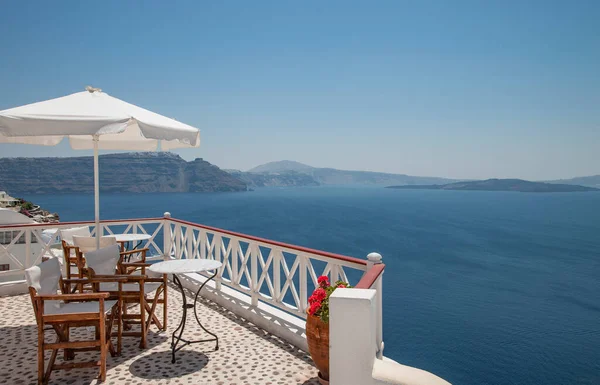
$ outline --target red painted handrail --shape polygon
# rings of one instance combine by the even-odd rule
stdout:
[[[302,252],[309,253],[329,258],[367,266],[367,261],[358,258],[341,255],[323,251],[290,244],[262,238],[217,228],[198,224],[182,220],[172,218],[168,218],[170,221],[191,226],[193,226],[220,233],[264,243],[275,246],[291,249]]]
[[[371,289],[374,284],[377,280],[382,274],[385,268],[385,264],[381,263],[374,265],[371,269],[366,272],[359,282],[354,288],[367,289]]]

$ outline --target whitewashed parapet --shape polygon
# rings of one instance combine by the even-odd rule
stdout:
[[[377,348],[377,294],[375,289],[336,289],[330,298],[330,385],[381,385],[385,384],[412,385],[450,385],[446,380],[423,370],[403,365],[384,357],[380,359],[376,356]]]

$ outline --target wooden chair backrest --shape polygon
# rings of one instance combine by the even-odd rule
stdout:
[[[73,245],[78,248],[81,253],[85,254],[91,251],[96,251],[96,238],[89,236],[78,236],[76,235],[72,237],[73,241]],[[105,236],[100,238],[100,248],[103,248],[117,244],[116,238],[112,236]]]
[[[66,229],[61,229],[60,232],[61,240],[68,245],[73,245],[73,236],[77,236],[90,237],[91,233],[88,226],[83,226],[85,227],[81,227]]]
[[[113,275],[117,273],[117,267],[121,258],[119,246],[115,243],[106,247],[95,250],[86,252],[86,264],[90,274],[95,275]]]
[[[52,258],[36,266],[34,266],[25,270],[25,276],[33,306],[37,321],[40,322],[41,313],[41,309],[38,308],[39,302],[34,298],[39,294],[53,295],[57,294],[60,284],[62,278],[60,265],[57,258]]]

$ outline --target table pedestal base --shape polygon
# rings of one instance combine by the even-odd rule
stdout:
[[[183,312],[181,321],[177,329],[173,332],[171,345],[172,351],[172,363],[175,363],[175,353],[184,347],[188,345],[196,343],[216,341],[215,351],[219,349],[218,341],[218,337],[213,333],[207,330],[202,324],[198,316],[196,307],[199,295],[200,292],[207,282],[213,279],[217,273],[216,273],[206,280],[200,287],[197,292],[194,300],[194,304],[187,304],[187,301],[183,286],[176,274],[173,274],[173,280],[177,285],[181,291],[183,302],[183,307],[182,305]],[[186,323],[187,313],[187,309],[190,309],[193,308],[195,317],[199,325],[205,332],[214,337],[214,338],[190,341],[182,338]],[[178,347],[178,343],[182,343],[182,345]]]

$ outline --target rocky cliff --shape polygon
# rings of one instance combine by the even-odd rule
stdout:
[[[245,183],[206,161],[198,158],[188,163],[177,155],[165,152],[140,152],[102,155],[99,157],[100,183],[100,192],[205,192],[246,191],[247,187]],[[69,158],[0,158],[0,190],[7,190],[14,194],[57,193],[93,193],[93,157],[71,157]]]

